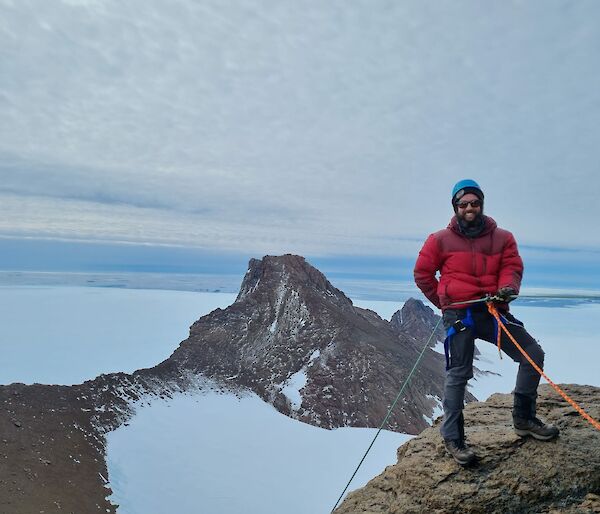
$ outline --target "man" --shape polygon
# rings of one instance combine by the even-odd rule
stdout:
[[[443,321],[448,337],[445,342],[447,369],[443,404],[444,414],[441,430],[447,452],[461,465],[468,465],[476,459],[475,453],[465,444],[463,409],[466,384],[473,375],[474,339],[478,338],[495,344],[497,326],[485,303],[460,303],[482,298],[488,295],[497,297],[496,307],[505,319],[508,330],[539,367],[543,368],[544,352],[538,343],[508,311],[508,303],[518,295],[523,271],[523,265],[513,234],[499,228],[493,219],[483,214],[484,193],[475,181],[467,179],[458,182],[452,192],[452,204],[455,214],[447,228],[429,236],[419,254],[414,270],[415,282],[427,298],[443,312]],[[519,364],[514,394],[513,419],[514,429],[519,436],[530,436],[545,441],[555,438],[559,432],[554,426],[545,424],[536,417],[537,386],[541,377],[503,332],[500,346],[504,352]]]

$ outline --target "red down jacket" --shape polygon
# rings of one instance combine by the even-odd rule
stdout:
[[[496,223],[492,218],[484,216],[485,226],[481,234],[474,238],[468,238],[460,230],[456,216],[452,218],[447,228],[430,235],[419,253],[414,270],[415,282],[427,298],[435,305],[443,310],[453,303],[481,298],[487,294],[495,294],[499,288],[510,287],[519,292],[523,271],[523,263],[518,251],[514,236],[508,231],[498,228]],[[440,274],[439,282],[436,276],[438,270]],[[460,304],[451,308],[461,308]]]

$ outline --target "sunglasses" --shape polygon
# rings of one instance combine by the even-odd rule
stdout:
[[[463,209],[464,209],[469,205],[474,208],[480,207],[481,205],[481,201],[479,200],[474,200],[472,201],[466,201],[460,202],[456,204],[458,208]]]

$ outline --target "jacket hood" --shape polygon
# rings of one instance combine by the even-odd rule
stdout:
[[[497,224],[494,219],[488,216],[483,215],[484,223],[484,227],[481,233],[476,237],[480,237],[488,234],[493,231],[497,228]],[[464,235],[460,228],[457,217],[456,215],[451,218],[447,228],[453,231],[462,236]]]

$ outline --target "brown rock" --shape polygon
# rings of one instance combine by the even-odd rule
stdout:
[[[467,439],[480,458],[476,466],[463,469],[447,456],[437,427],[428,429],[401,447],[398,452],[398,463],[388,468],[364,487],[349,494],[335,514],[382,513],[392,514],[409,513],[491,513],[592,512],[598,508],[598,494],[600,490],[600,432],[581,417],[572,415],[574,411],[548,385],[540,386],[539,413],[541,417],[559,427],[562,433],[556,441],[542,442],[530,438],[522,439],[513,433],[511,421],[512,395],[495,394],[484,403],[470,403],[465,410]],[[569,385],[562,387],[596,419],[600,419],[600,387]]]

